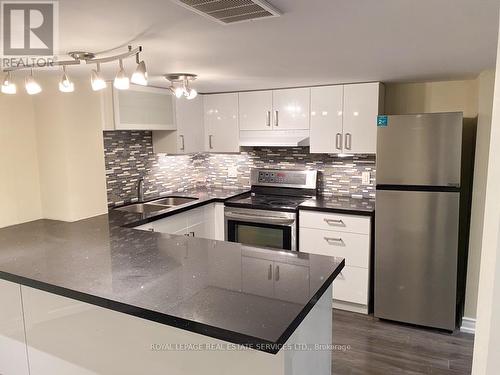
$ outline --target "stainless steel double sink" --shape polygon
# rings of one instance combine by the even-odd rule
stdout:
[[[138,203],[125,206],[117,208],[115,210],[135,213],[146,214],[164,210],[174,207],[189,203],[195,200],[198,200],[198,198],[188,197],[179,197],[174,196],[162,198],[148,202],[142,203]]]

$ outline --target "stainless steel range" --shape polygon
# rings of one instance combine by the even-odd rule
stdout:
[[[252,169],[251,174],[251,193],[225,202],[225,209],[226,241],[237,242],[249,245],[297,251],[297,218],[298,208],[301,203],[317,195],[317,171],[309,170],[292,170]]]

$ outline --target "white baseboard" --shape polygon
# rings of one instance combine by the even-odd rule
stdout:
[[[337,309],[349,311],[362,314],[368,314],[368,306],[337,300],[333,300],[332,308]]]
[[[462,320],[462,324],[459,331],[467,333],[475,334],[476,319],[465,317],[463,317]]]

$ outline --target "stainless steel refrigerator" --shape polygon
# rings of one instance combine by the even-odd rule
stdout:
[[[473,151],[464,147],[464,136],[469,139],[471,146],[475,139],[464,132],[463,113],[440,113],[393,116],[389,116],[378,124],[377,139],[377,179],[375,235],[374,294],[374,312],[376,317],[419,325],[444,329],[451,331],[455,329],[463,301],[465,277],[466,251],[468,236],[460,235],[461,230],[468,232],[469,200],[472,170],[463,166],[473,164]]]

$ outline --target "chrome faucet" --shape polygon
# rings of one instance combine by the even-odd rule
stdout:
[[[137,184],[137,190],[138,200],[139,202],[143,202],[144,200],[144,178],[139,178]]]

